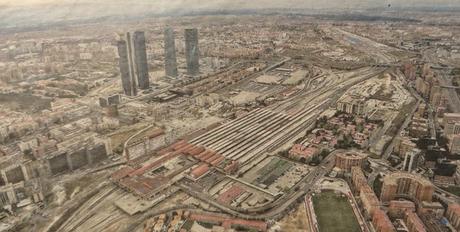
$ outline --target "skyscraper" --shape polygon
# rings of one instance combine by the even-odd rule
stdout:
[[[137,95],[137,86],[141,89],[149,89],[149,79],[147,59],[146,51],[145,38],[144,32],[137,31],[132,35],[128,32],[126,36],[125,40],[118,41],[118,51],[120,59],[119,64],[121,74],[123,89],[125,94],[129,96],[133,96]]]
[[[128,46],[126,41],[125,40],[121,40],[117,43],[119,58],[119,65],[121,76],[122,82],[122,86],[125,94],[129,96],[133,96],[137,95],[137,89],[134,80],[133,81],[132,76],[130,73],[130,68],[128,54]]]
[[[198,36],[198,30],[195,28],[191,29],[185,29],[185,48],[187,68],[187,74],[190,75],[195,76],[199,74],[199,57]]]
[[[148,89],[149,87],[149,77],[147,59],[146,49],[145,36],[144,32],[140,31],[136,31],[133,35],[132,41],[134,50],[134,61],[135,65],[138,84],[139,88],[142,89]]]
[[[165,29],[164,34],[164,39],[165,47],[164,45],[165,51],[165,74],[168,76],[172,77],[176,77],[178,76],[177,63],[176,55],[175,40],[174,31],[173,29],[169,27]]]

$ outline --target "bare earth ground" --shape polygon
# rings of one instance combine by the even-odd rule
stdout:
[[[309,222],[306,213],[305,205],[303,203],[298,206],[296,210],[288,215],[285,216],[280,222],[281,227],[282,231],[291,232],[311,232],[308,228],[308,224]]]

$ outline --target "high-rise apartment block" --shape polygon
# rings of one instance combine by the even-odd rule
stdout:
[[[414,198],[422,202],[422,201],[431,202],[434,191],[434,186],[430,181],[419,175],[414,174],[405,172],[394,172],[384,177],[380,200],[383,202],[388,202],[395,199],[397,196],[404,195]]]
[[[448,207],[447,211],[446,212],[446,217],[449,221],[450,223],[455,229],[460,230],[460,205],[455,203],[451,203]]]

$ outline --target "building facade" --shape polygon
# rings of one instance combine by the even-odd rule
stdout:
[[[175,40],[174,31],[173,29],[168,27],[164,31],[164,42],[165,56],[164,60],[165,64],[165,74],[168,76],[173,77],[177,77],[178,75],[177,62],[176,53]]]
[[[426,179],[421,176],[409,173],[403,172],[394,172],[394,173],[387,175],[384,179],[380,198],[382,202],[388,202],[394,199],[399,195],[402,195],[410,197],[421,202],[424,201],[431,202],[434,191],[434,187],[430,181]]]
[[[198,30],[195,28],[191,29],[185,29],[185,48],[187,68],[187,74],[191,76],[195,76],[199,75],[200,70],[199,67],[199,57],[198,36]]]
[[[132,51],[134,52],[133,57],[135,68],[135,74],[137,78],[138,86],[141,89],[148,89],[150,85],[149,80],[148,64],[147,61],[146,46],[145,33],[142,31],[135,31],[133,34],[132,41],[133,47]]]
[[[452,226],[457,230],[460,230],[460,205],[455,203],[456,204],[450,204],[446,212],[446,217],[449,221]]]
[[[122,82],[123,89],[125,94],[129,96],[137,96],[137,88],[144,89],[148,89],[150,85],[146,50],[145,33],[141,31],[137,31],[132,34],[128,32],[124,40],[120,40],[117,44],[119,57],[119,65]]]
[[[350,172],[352,167],[360,167],[362,168],[366,160],[367,156],[366,154],[359,152],[344,152],[336,154],[335,159],[335,166],[347,172]]]

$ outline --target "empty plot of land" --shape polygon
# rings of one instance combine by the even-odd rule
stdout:
[[[29,94],[22,94],[14,93],[8,94],[0,93],[0,105],[11,110],[23,112],[32,113],[38,112],[45,109],[50,109],[51,105],[51,98],[44,98],[36,96]]]
[[[279,84],[281,82],[282,78],[282,77],[270,75],[264,75],[257,78],[256,77],[256,82],[266,84]]]
[[[255,99],[261,95],[261,94],[256,92],[242,91],[237,95],[232,97],[231,100],[235,105],[240,105],[255,101]]]
[[[340,232],[344,231],[351,232],[361,232],[360,227],[355,216],[351,205],[346,197],[331,191],[326,191],[316,195],[312,197],[315,212],[319,227],[320,232]]]
[[[305,206],[304,204],[300,204],[298,208],[293,212],[287,215],[280,221],[280,225],[283,231],[304,232],[311,232],[308,225],[309,222],[305,219],[306,217],[306,211]]]

